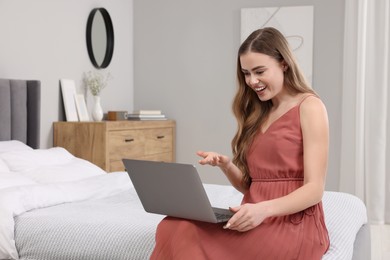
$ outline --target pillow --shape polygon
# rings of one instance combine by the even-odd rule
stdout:
[[[0,153],[0,157],[8,166],[11,171],[19,172],[42,166],[57,165],[65,164],[71,161],[75,157],[63,148],[59,147],[47,149],[33,149],[13,151],[4,153]]]
[[[30,179],[19,174],[20,173],[10,172],[0,172],[0,189],[1,189],[18,186],[32,185],[37,184],[37,183]]]
[[[11,140],[9,141],[0,141],[0,153],[2,153],[12,151],[18,151],[29,150],[33,150],[32,148],[20,141],[16,140]]]
[[[57,183],[62,182],[75,181],[99,175],[103,175],[107,174],[104,170],[88,161],[78,158],[74,157],[68,162],[64,164],[43,165],[29,170],[20,172],[20,173],[29,178],[37,182],[42,184],[49,183]]]

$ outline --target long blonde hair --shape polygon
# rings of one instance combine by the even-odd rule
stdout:
[[[243,184],[248,188],[251,182],[246,159],[248,150],[255,136],[270,113],[272,106],[272,100],[260,101],[256,93],[246,84],[244,75],[241,68],[240,57],[249,52],[261,53],[270,56],[279,62],[283,62],[287,65],[287,69],[284,74],[284,85],[289,93],[294,95],[300,93],[311,93],[316,95],[307,82],[292,52],[286,39],[277,29],[270,27],[266,27],[255,31],[249,35],[247,39],[242,43],[238,51],[237,64],[237,74],[238,88],[233,101],[232,109],[238,124],[237,131],[231,143],[233,154],[233,161],[243,174]]]

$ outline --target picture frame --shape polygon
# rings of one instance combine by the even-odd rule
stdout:
[[[83,94],[75,94],[74,97],[77,110],[79,121],[90,121],[90,120],[86,104],[85,99]]]
[[[74,80],[68,79],[60,79],[60,83],[62,92],[62,96],[64,104],[65,113],[66,119],[66,121],[79,121],[76,105],[74,97],[76,93],[76,89]]]
[[[314,15],[314,5],[304,5],[302,6],[283,6],[271,7],[249,8],[241,8],[241,43],[248,37],[250,33],[257,29],[267,27],[273,27],[277,29],[285,36],[305,75],[311,86],[312,85],[313,79],[313,67]]]

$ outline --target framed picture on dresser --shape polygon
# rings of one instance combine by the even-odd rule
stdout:
[[[66,121],[79,121],[76,105],[75,98],[76,92],[76,88],[74,80],[68,79],[60,79],[61,91],[62,89],[62,95],[65,113],[66,119]]]
[[[83,94],[75,94],[74,97],[77,110],[79,121],[90,121],[88,111],[86,105],[85,99]]]

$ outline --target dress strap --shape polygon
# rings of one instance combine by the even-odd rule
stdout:
[[[314,94],[311,94],[304,96],[300,101],[298,104],[299,108],[300,106],[304,101],[306,98],[313,96],[318,98],[319,97]]]

